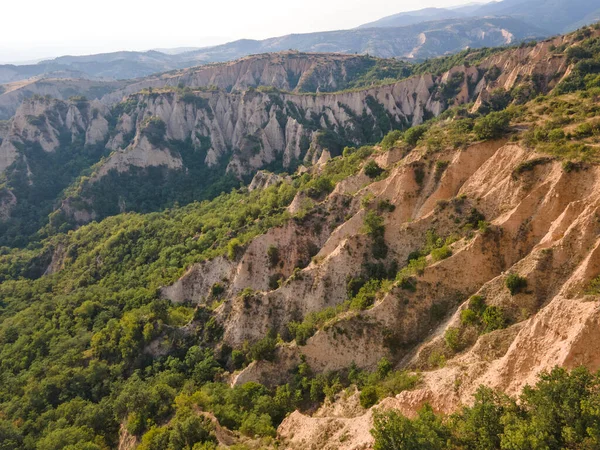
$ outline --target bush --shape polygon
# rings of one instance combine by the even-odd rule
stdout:
[[[367,409],[374,405],[379,401],[376,386],[368,385],[363,388],[360,393],[360,403],[363,408]]]
[[[372,238],[372,253],[375,258],[380,259],[386,258],[388,250],[384,235],[385,234],[384,219],[373,211],[368,211],[365,216],[364,220],[363,231]]]
[[[242,249],[242,245],[239,239],[235,238],[230,240],[227,246],[227,253],[228,257],[231,261],[235,261],[238,257],[240,254]]]
[[[486,305],[485,299],[483,296],[479,295],[473,295],[469,300],[469,309],[473,310],[477,315],[482,315],[485,310],[487,306]]]
[[[461,337],[461,330],[456,327],[449,327],[446,331],[444,335],[444,339],[446,344],[453,352],[457,352],[463,349],[465,345]]]
[[[565,139],[565,135],[564,131],[560,128],[556,128],[558,129],[553,129],[549,131],[547,137],[550,142],[559,142]]]
[[[505,281],[506,286],[510,292],[513,296],[523,291],[527,286],[527,279],[516,274],[510,274]]]
[[[269,267],[271,268],[276,267],[280,260],[279,250],[276,246],[272,245],[270,245],[267,250],[267,256]]]
[[[452,256],[452,251],[448,245],[443,245],[442,247],[434,249],[431,251],[432,261],[437,262]]]
[[[478,315],[472,309],[468,309],[468,308],[461,311],[460,320],[461,318],[461,324],[467,326],[471,325],[475,325],[478,323],[479,319]]]
[[[262,414],[258,415],[255,413],[250,413],[242,423],[239,429],[240,432],[245,435],[250,437],[263,436],[276,437],[276,431],[272,423],[271,417],[267,414]]]
[[[231,354],[231,363],[234,369],[241,369],[244,365],[246,362],[246,357],[244,353],[242,351],[238,350],[233,350]]]
[[[445,170],[446,170],[450,163],[449,161],[444,161],[440,160],[436,162],[435,169],[435,176],[436,180],[440,180]]]
[[[501,138],[509,129],[510,118],[506,112],[493,112],[477,120],[474,127],[474,133],[479,140],[489,140]]]
[[[505,317],[504,312],[500,307],[494,306],[488,306],[482,316],[482,321],[485,327],[484,330],[485,333],[494,331],[500,329],[506,328],[507,321]]]
[[[149,141],[152,145],[157,146],[164,144],[165,140],[166,129],[166,125],[164,121],[158,117],[154,116],[145,119],[143,124],[143,128],[142,133],[147,137]]]
[[[415,147],[427,131],[429,127],[426,125],[420,125],[409,128],[404,134],[404,141],[411,146]]]
[[[225,288],[222,283],[218,282],[217,282],[212,285],[211,290],[211,297],[216,298],[218,297],[225,292]]]
[[[590,284],[586,292],[589,295],[596,295],[600,294],[600,276],[598,276],[590,282]]]
[[[384,172],[384,170],[373,160],[369,160],[365,166],[364,171],[367,176],[372,179],[376,178]]]
[[[440,450],[448,448],[448,440],[450,436],[450,432],[440,417],[436,417],[431,407],[427,405],[420,410],[416,419],[411,420],[394,411],[382,412],[376,412],[374,416],[374,427],[371,431],[375,439],[374,450]]]
[[[380,200],[377,205],[377,210],[380,212],[392,212],[394,211],[396,207],[389,200],[385,199],[386,200]]]
[[[379,361],[377,369],[377,373],[380,378],[384,378],[388,376],[392,370],[393,369],[393,365],[392,364],[388,359],[384,357]]]
[[[600,374],[593,375],[585,368],[578,368],[569,373],[564,369],[556,367],[549,373],[542,373],[536,385],[525,387],[518,402],[503,394],[482,386],[475,392],[473,406],[462,407],[458,412],[449,417],[442,415],[436,416],[427,404],[413,421],[394,411],[375,413],[372,434],[375,439],[374,450],[432,450],[455,449],[491,450],[500,449],[513,450],[530,449],[598,449],[600,442],[600,424],[597,406],[599,401]]]
[[[272,330],[266,336],[251,346],[249,354],[252,360],[260,361],[261,360],[269,361],[273,361],[275,357],[275,353],[277,345],[277,339],[275,334]]]
[[[402,135],[402,133],[398,130],[393,130],[386,135],[381,142],[381,148],[386,151],[387,151],[393,148],[396,143],[401,139]]]
[[[365,233],[372,237],[375,237],[383,235],[385,231],[384,222],[384,218],[372,211],[368,211],[365,216],[364,221],[364,228]]]
[[[361,287],[356,296],[352,299],[350,304],[350,308],[356,310],[364,310],[368,308],[374,304],[378,293],[381,286],[381,281],[374,279],[367,282],[363,287]]]

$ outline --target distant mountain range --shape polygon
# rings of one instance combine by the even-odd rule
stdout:
[[[252,54],[283,51],[291,49],[303,52],[333,52],[349,54],[367,54],[380,57],[419,60],[457,52],[466,48],[506,45],[565,32],[600,19],[600,0],[505,0],[483,4],[473,3],[453,8],[430,8],[393,15],[361,26],[356,29],[289,35],[262,40],[240,40],[213,47],[165,49],[142,52],[125,51],[85,56],[64,56],[30,65],[0,65],[0,84],[43,78],[79,78],[93,80],[119,80],[139,78],[158,73],[187,68],[213,62],[229,61]]]
[[[571,31],[583,25],[591,23],[600,19],[600,0],[506,0],[499,2],[494,2],[483,4],[470,4],[454,8],[427,8],[415,11],[405,12],[385,17],[376,21],[362,25],[358,28],[399,27],[428,21],[493,16],[509,16],[521,20],[530,25],[544,29],[548,35],[558,34]]]
[[[248,55],[269,52],[277,52],[292,49],[304,52],[334,52],[350,54],[367,54],[380,57],[392,58],[423,59],[456,52],[469,47],[500,46],[547,35],[544,30],[510,17],[448,19],[440,21],[429,21],[398,27],[365,28],[304,34],[295,34],[262,40],[240,40],[221,45],[184,52],[173,52],[169,54],[157,51],[137,52],[117,52],[84,56],[64,56],[31,65],[0,65],[0,84],[12,82],[38,76],[46,76],[55,72],[76,71],[82,73],[81,77],[96,79],[131,79],[176,69],[186,68],[212,62],[230,61]]]

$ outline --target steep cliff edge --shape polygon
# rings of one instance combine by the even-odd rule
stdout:
[[[210,64],[171,72],[152,77],[148,77],[102,97],[104,103],[110,105],[120,102],[125,97],[143,89],[184,86],[191,88],[213,87],[227,91],[242,91],[251,87],[268,86],[285,91],[307,92],[334,91],[345,89],[350,83],[366,73],[379,62],[399,67],[403,64],[390,60],[384,60],[362,55],[347,55],[336,53],[304,53],[289,51],[277,53],[268,53],[249,56],[230,62]]]

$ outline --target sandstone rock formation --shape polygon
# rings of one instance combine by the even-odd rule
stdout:
[[[422,246],[428,229],[458,236],[451,246],[452,256],[437,262],[431,259],[421,275],[415,275],[414,291],[397,286],[378,298],[373,308],[360,312],[350,311],[337,317],[301,346],[286,343],[276,364],[251,365],[238,375],[235,383],[253,380],[265,382],[276,367],[280,375],[300,362],[300,354],[315,371],[341,370],[353,364],[372,369],[383,356],[395,360],[398,368],[424,370],[420,388],[383,401],[380,408],[394,408],[411,415],[427,401],[438,411],[449,412],[468,401],[481,383],[516,395],[526,383],[533,383],[538,373],[558,365],[572,368],[583,364],[593,370],[600,369],[599,353],[588,344],[600,338],[600,308],[596,299],[584,294],[589,282],[600,273],[600,169],[591,165],[566,173],[559,162],[549,159],[528,172],[518,173],[519,164],[540,157],[516,144],[499,141],[472,145],[467,150],[445,151],[434,159],[451,161],[441,177],[435,175],[434,164],[424,149],[388,166],[390,175],[353,193],[351,217],[339,224],[330,215],[323,216],[325,232],[310,241],[320,249],[311,263],[275,289],[267,285],[271,273],[266,260],[268,245],[280,245],[287,255],[300,245],[298,225],[291,224],[255,239],[236,263],[222,258],[193,267],[175,286],[164,289],[164,294],[175,301],[208,299],[213,280],[227,278],[228,294],[218,312],[225,330],[224,341],[234,347],[260,338],[272,327],[285,334],[285,324],[345,300],[345,279],[359,274],[364,264],[371,261],[368,238],[360,232],[364,210],[360,205],[362,198],[371,198],[372,203],[388,199],[397,209],[385,215],[386,240],[391,251],[386,260],[406,261],[408,254]],[[320,441],[323,448],[370,448],[371,410],[340,414],[327,410],[309,417],[295,411],[278,429],[290,449],[310,448]],[[502,307],[511,325],[506,329],[469,337],[466,350],[448,353],[443,336],[447,329],[461,326],[460,314],[473,294],[482,295],[489,305]],[[465,231],[464,220],[476,208],[491,225],[483,231]],[[527,290],[512,296],[505,285],[507,274],[516,272],[527,279]],[[334,191],[317,209],[335,212],[334,204],[347,194]],[[414,171],[417,164],[425,166],[426,175],[421,185],[415,181]],[[446,365],[438,368],[432,355],[437,352],[446,356]],[[291,273],[293,259],[286,259],[281,271],[285,278]],[[255,291],[250,298],[236,295],[249,286]],[[342,410],[349,400],[339,400]]]

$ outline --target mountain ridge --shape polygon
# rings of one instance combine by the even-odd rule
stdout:
[[[85,72],[89,76],[115,79],[136,78],[170,70],[195,66],[204,63],[229,61],[255,53],[283,51],[290,50],[371,54],[380,57],[397,57],[428,58],[462,50],[466,47],[498,46],[508,43],[498,30],[505,29],[507,33],[514,36],[513,41],[543,37],[546,33],[531,25],[526,26],[518,20],[507,18],[492,18],[488,19],[474,18],[465,20],[428,24],[415,24],[406,29],[389,30],[382,27],[375,32],[366,32],[362,30],[345,30],[283,36],[260,41],[244,39],[221,45],[174,55],[169,55],[154,51],[146,52],[119,52],[96,55],[72,57],[68,56],[56,58],[36,65],[24,66],[0,66],[0,81],[16,81],[25,77],[50,73],[57,70],[76,70]],[[421,33],[443,33],[444,42],[439,42],[417,54],[411,54]],[[480,33],[470,33],[472,29],[479,29]],[[489,38],[485,38],[485,33],[491,34]],[[132,57],[127,59],[121,57],[127,55]]]

